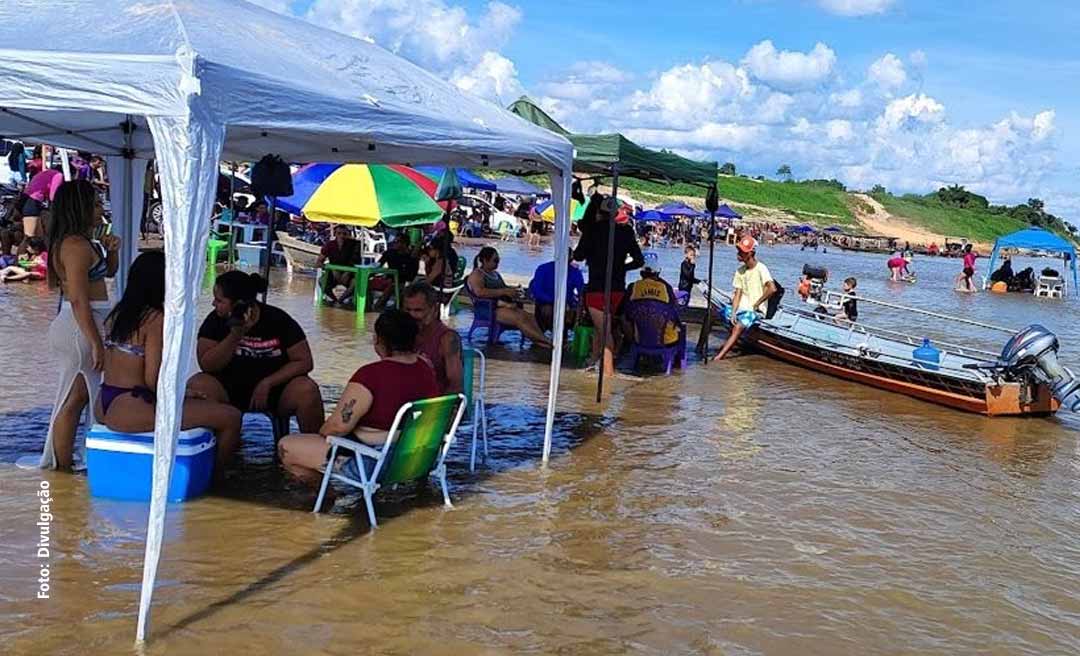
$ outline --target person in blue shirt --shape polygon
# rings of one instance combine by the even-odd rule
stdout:
[[[540,265],[536,269],[529,285],[528,290],[535,303],[535,313],[537,321],[541,328],[546,331],[553,329],[555,293],[555,260]],[[567,310],[573,310],[579,307],[585,284],[583,275],[579,269],[573,265],[572,251],[569,262],[567,284]],[[568,311],[565,318],[567,327],[573,326],[574,313]]]

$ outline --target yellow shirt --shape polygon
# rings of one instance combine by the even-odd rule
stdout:
[[[650,300],[670,304],[673,300],[667,284],[661,280],[649,278],[643,278],[630,285],[629,301]],[[665,325],[663,340],[666,345],[671,345],[678,341],[680,334],[679,328],[674,322],[668,321]]]
[[[752,269],[748,269],[745,265],[741,265],[734,275],[733,286],[736,290],[741,290],[742,294],[737,312],[754,310],[753,306],[763,295],[767,284],[773,281],[771,274],[766,266],[759,261]]]
[[[647,278],[643,278],[631,284],[630,297],[630,301],[647,300],[653,300],[668,304],[672,302],[667,286],[662,280]]]

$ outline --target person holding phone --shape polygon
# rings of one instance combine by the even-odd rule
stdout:
[[[304,331],[286,311],[256,300],[256,296],[266,290],[266,282],[261,276],[233,270],[219,276],[214,287],[214,308],[205,319],[199,331],[197,347],[198,364],[207,375],[192,381],[190,388],[202,393],[209,399],[228,403],[244,412],[250,411],[265,412],[280,418],[296,416],[302,432],[316,432],[324,420],[323,400],[318,386],[308,375],[314,368],[313,358]]]

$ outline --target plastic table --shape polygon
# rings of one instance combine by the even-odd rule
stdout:
[[[323,290],[322,276],[325,271],[335,271],[353,273],[355,277],[354,292],[354,307],[359,312],[366,311],[367,294],[369,285],[369,280],[372,275],[390,275],[393,279],[395,302],[396,307],[400,307],[400,290],[399,279],[397,270],[377,265],[344,265],[324,264],[322,268],[317,272],[315,290],[315,302],[318,306],[322,302]]]

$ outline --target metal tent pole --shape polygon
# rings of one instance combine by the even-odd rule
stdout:
[[[615,234],[616,230],[615,214],[613,213],[608,217],[609,224],[607,246],[607,258],[604,294],[604,310],[603,329],[601,334],[598,370],[598,381],[596,397],[597,404],[601,401],[604,378],[605,361],[605,353],[607,346],[607,337],[611,329],[612,320],[611,313],[611,291],[613,271],[614,247]],[[618,173],[618,164],[612,166],[612,208],[617,211]]]

